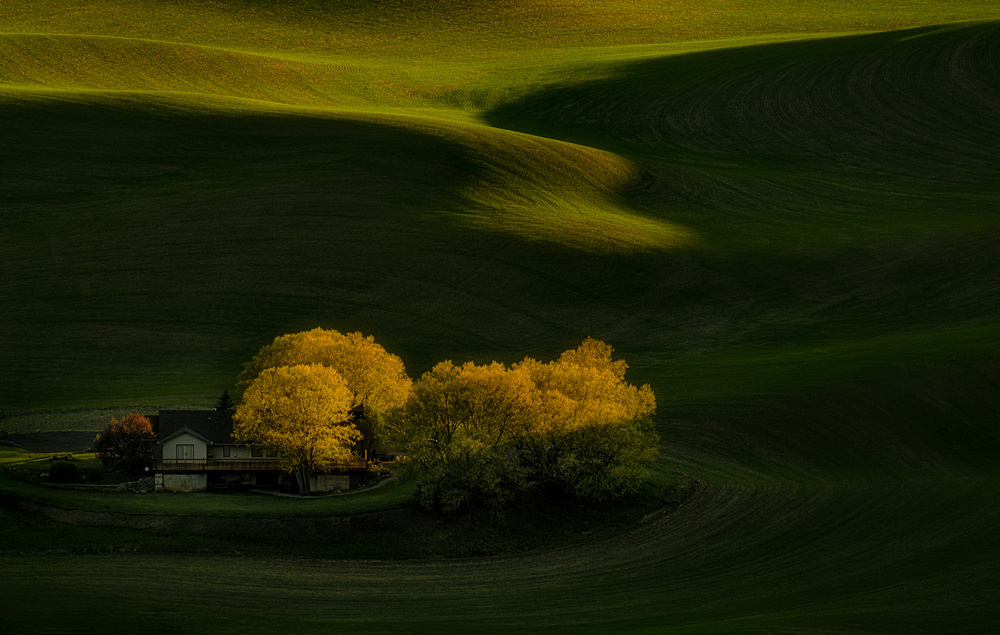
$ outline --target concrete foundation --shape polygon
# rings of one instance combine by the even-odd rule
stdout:
[[[207,473],[187,474],[180,474],[160,473],[155,476],[155,491],[189,492],[202,491],[207,490]]]
[[[322,474],[318,475],[313,475],[310,484],[311,492],[331,492],[339,490],[346,491],[349,489],[350,479],[348,475]]]

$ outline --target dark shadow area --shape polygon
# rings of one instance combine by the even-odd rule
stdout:
[[[63,453],[67,452],[76,453],[86,452],[91,446],[97,433],[89,432],[68,431],[61,432],[16,433],[0,436],[0,441],[8,442],[29,452],[41,453],[54,452]]]
[[[609,78],[564,86],[534,94],[488,113],[485,120],[496,126],[596,146],[639,158],[678,164],[716,163],[731,167],[834,171],[876,171],[881,179],[912,180],[929,176],[974,187],[995,186],[1000,172],[994,150],[1000,139],[1000,82],[995,71],[1000,55],[1000,23],[991,22],[928,27],[899,31],[725,49],[665,57],[613,67]]]

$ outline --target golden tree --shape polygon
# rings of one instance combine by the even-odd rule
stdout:
[[[319,364],[283,366],[265,369],[246,388],[242,404],[238,407],[234,416],[234,436],[257,448],[278,453],[283,469],[295,475],[301,494],[309,494],[312,475],[325,464],[343,462],[351,458],[353,445],[362,437],[356,426],[349,421],[352,394],[343,378],[337,371]]]
[[[625,381],[626,362],[612,358],[613,348],[590,338],[575,349],[566,352],[556,361],[544,363],[528,358],[510,368],[496,362],[487,365],[440,363],[418,380],[405,407],[393,414],[398,427],[400,448],[422,473],[417,495],[424,506],[449,513],[474,500],[497,506],[532,479],[557,484],[576,497],[591,499],[615,498],[635,491],[643,481],[646,466],[656,458],[658,438],[650,420],[655,408],[655,396],[648,385],[637,387]]]
[[[395,414],[397,444],[420,474],[417,490],[418,499],[424,508],[453,513],[474,499],[497,509],[523,482],[523,469],[517,457],[516,442],[528,430],[536,393],[527,372],[511,370],[499,363],[478,366],[470,362],[459,367],[445,360],[426,373],[415,383],[412,395],[405,408]]]
[[[270,368],[303,364],[321,364],[337,371],[342,377],[351,394],[350,407],[363,406],[367,409],[386,410],[405,403],[412,385],[400,357],[389,353],[370,336],[365,336],[358,332],[343,334],[335,330],[317,329],[279,336],[270,344],[266,345],[245,365],[238,379],[238,385],[244,389],[263,371]]]
[[[350,409],[360,408],[362,414],[356,421],[363,433],[367,450],[372,450],[376,441],[383,435],[384,420],[381,413],[404,404],[412,387],[412,381],[406,373],[404,365],[399,357],[389,353],[370,336],[365,336],[358,332],[343,334],[335,330],[317,329],[279,336],[270,344],[264,346],[244,367],[238,381],[238,387],[243,390],[263,371],[269,368],[302,364],[321,364],[335,370],[342,376],[351,394]]]
[[[515,365],[513,369],[527,372],[538,390],[540,402],[534,421],[534,434],[553,436],[597,426],[606,426],[651,416],[655,410],[655,397],[649,385],[637,387],[625,381],[625,373],[628,367],[624,360],[612,360],[613,349],[605,343],[588,338],[577,348],[565,352],[554,362],[543,363],[528,358]]]
[[[539,403],[524,449],[525,459],[543,479],[560,485],[575,497],[591,499],[615,498],[635,492],[643,480],[646,466],[657,458],[659,438],[651,421],[655,408],[655,397],[649,385],[637,387],[625,381],[626,362],[612,359],[613,347],[588,337],[579,347],[565,352],[555,362],[543,363],[528,358],[513,367],[529,373],[538,392]]]

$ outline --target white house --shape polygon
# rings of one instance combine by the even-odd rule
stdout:
[[[277,487],[284,479],[276,453],[268,456],[234,440],[231,413],[222,411],[161,410],[158,414],[150,417],[157,439],[154,449],[153,473],[156,490],[186,492],[247,487]],[[361,459],[344,464],[326,467],[325,473],[316,474],[311,485],[312,491],[347,490],[351,479],[346,472],[365,469],[366,461]]]

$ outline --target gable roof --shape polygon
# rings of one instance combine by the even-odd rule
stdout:
[[[213,410],[159,410],[157,437],[160,442],[164,441],[183,432],[188,432],[202,438],[211,444],[235,444],[232,434],[233,430],[232,413]]]
[[[159,438],[159,442],[161,443],[183,434],[188,434],[204,441],[208,444],[212,444],[212,440],[195,430],[190,429],[186,426],[184,426],[175,430],[166,436]]]

